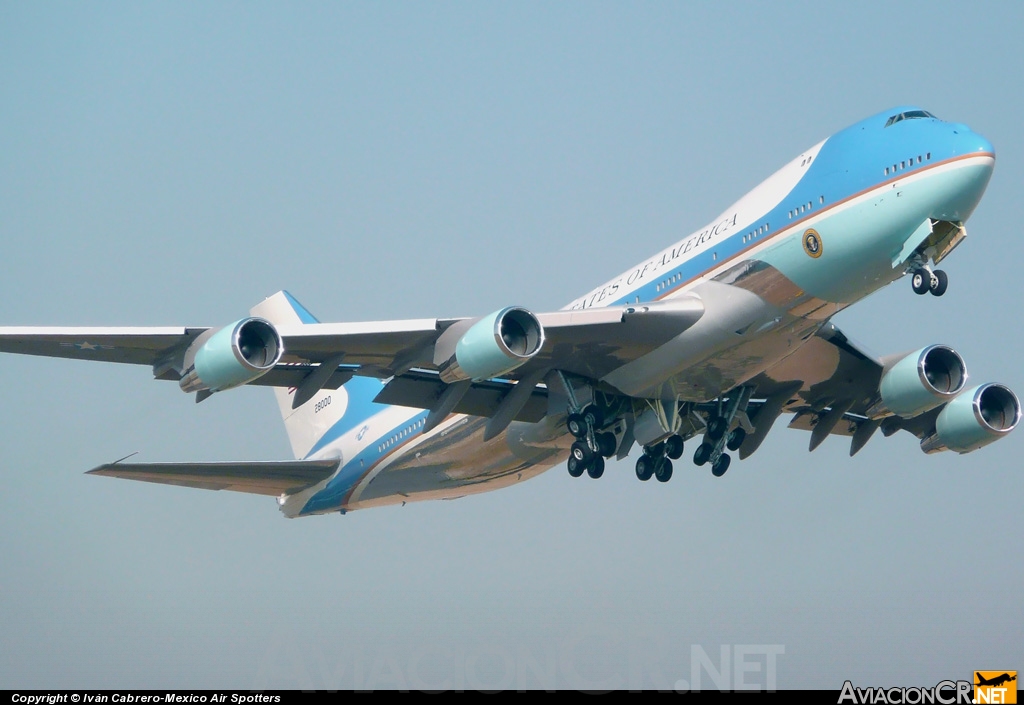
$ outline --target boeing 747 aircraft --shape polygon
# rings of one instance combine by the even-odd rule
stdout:
[[[286,517],[297,517],[430,499],[448,499],[509,486],[565,462],[571,476],[602,477],[606,458],[626,458],[636,446],[637,478],[667,482],[687,446],[694,462],[721,477],[730,466],[730,454],[753,455],[781,413],[793,414],[790,427],[809,431],[811,451],[830,435],[850,436],[852,456],[880,429],[886,437],[902,429],[918,436],[923,452],[970,452],[1006,436],[1020,421],[1020,401],[1005,385],[987,383],[968,389],[966,363],[950,346],[927,345],[909,354],[877,359],[864,353],[829,321],[835,313],[908,274],[916,294],[942,296],[949,280],[937,266],[966,238],[965,223],[978,204],[993,172],[993,145],[964,125],[946,122],[917,107],[899,107],[863,120],[806,150],[706,225],[558,310],[539,314],[514,305],[476,318],[322,324],[290,295],[281,291],[254,307],[248,316],[221,328],[0,328],[0,351],[143,365],[199,400],[244,385],[273,386],[296,460],[277,462],[106,464],[92,474],[194,487],[273,495]]]

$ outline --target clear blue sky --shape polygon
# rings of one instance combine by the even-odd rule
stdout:
[[[0,325],[223,325],[285,287],[325,321],[480,315],[509,304],[554,309],[701,225],[801,150],[855,121],[896,104],[913,103],[979,131],[997,146],[998,167],[963,246],[947,261],[951,289],[942,299],[914,296],[902,281],[843,314],[835,322],[879,355],[948,342],[965,355],[974,381],[1001,381],[1023,393],[1021,245],[1023,6],[1017,3],[217,3],[19,3],[0,4]],[[461,500],[291,521],[281,518],[272,499],[86,477],[82,471],[139,450],[139,460],[286,459],[288,445],[270,392],[245,388],[198,404],[146,370],[3,355],[0,454],[5,499],[0,524],[0,687],[280,687],[495,686],[671,687],[689,674],[693,645],[718,658],[721,645],[779,644],[778,686],[838,689],[847,677],[859,685],[929,685],[979,669],[1024,668],[1020,433],[972,455],[923,456],[910,434],[876,439],[853,460],[839,439],[807,454],[808,435],[779,424],[759,452],[718,480],[684,462],[669,485],[636,482],[631,461],[611,465],[602,481],[572,480],[561,467],[515,488]]]

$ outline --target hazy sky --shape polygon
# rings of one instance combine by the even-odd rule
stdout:
[[[903,280],[836,318],[845,333],[880,355],[948,342],[965,356],[974,382],[1000,381],[1023,393],[1020,230],[1024,176],[1022,4],[1006,3],[54,3],[0,2],[0,325],[224,325],[283,287],[325,321],[481,315],[511,303],[552,310],[695,229],[802,150],[863,117],[908,102],[978,130],[997,146],[998,167],[961,248],[944,263],[951,284],[944,298],[914,296]],[[637,482],[632,460],[610,465],[602,480],[571,479],[562,466],[515,488],[466,499],[295,520],[283,519],[270,498],[86,477],[82,471],[139,450],[138,461],[287,459],[289,447],[270,391],[244,388],[199,404],[144,369],[2,355],[0,570],[0,688],[89,687],[673,687],[705,653],[718,668],[722,646],[735,663],[744,645],[777,649],[777,686],[838,689],[846,678],[858,685],[928,685],[983,669],[1024,668],[1021,433],[973,454],[924,456],[910,434],[875,439],[853,460],[845,440],[831,439],[809,456],[807,435],[779,423],[757,454],[720,479],[683,461],[669,485]],[[765,684],[768,657],[757,656],[746,682]]]

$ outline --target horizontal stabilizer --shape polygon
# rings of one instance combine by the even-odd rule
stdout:
[[[309,460],[252,462],[166,463],[135,464],[123,463],[106,464],[90,470],[88,474],[213,490],[225,490],[274,496],[296,492],[329,478],[337,470],[339,459]]]

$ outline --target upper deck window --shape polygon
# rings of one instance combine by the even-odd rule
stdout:
[[[913,110],[891,116],[887,121],[885,127],[886,127],[907,119],[935,118],[935,116],[927,111],[919,110]]]

